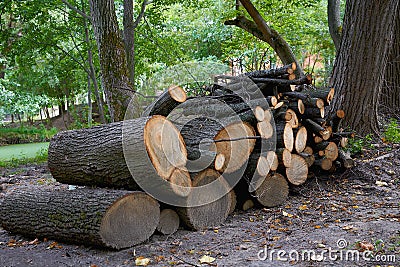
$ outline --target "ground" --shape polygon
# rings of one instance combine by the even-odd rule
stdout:
[[[201,265],[199,259],[206,255],[215,259],[212,263],[206,263],[202,265],[221,266],[400,266],[400,146],[382,149],[376,149],[357,160],[357,167],[344,172],[326,175],[317,174],[300,187],[291,188],[290,197],[284,205],[272,209],[256,208],[245,211],[235,211],[220,228],[205,231],[193,232],[182,229],[170,236],[155,235],[147,242],[132,248],[119,251],[113,251],[71,244],[57,243],[53,240],[29,238],[12,234],[0,228],[0,266],[88,266],[135,266],[135,259],[141,256],[151,260],[151,266],[194,266]],[[32,184],[44,184],[50,186],[63,186],[55,182],[49,173],[46,164],[24,166],[13,169],[0,170],[0,182],[2,186],[0,201],[6,193],[21,186],[28,186]],[[368,258],[368,253],[357,252],[372,248],[375,258]],[[324,261],[318,261],[321,255],[325,256]],[[279,260],[278,250],[282,250]],[[379,257],[385,261],[378,262]]]

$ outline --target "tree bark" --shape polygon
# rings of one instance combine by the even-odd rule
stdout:
[[[158,202],[143,192],[135,192],[98,189],[52,190],[41,186],[17,190],[6,196],[0,207],[0,216],[3,227],[10,232],[36,237],[44,237],[74,243],[115,248],[117,249],[126,248],[140,243],[146,240],[155,232],[160,216],[160,210]]]
[[[98,46],[102,76],[102,82],[106,96],[108,99],[111,121],[123,121],[126,110],[130,102],[134,97],[134,93],[132,85],[130,82],[126,58],[126,53],[124,45],[118,25],[114,3],[112,0],[90,0],[91,15],[94,31]]]
[[[391,46],[388,62],[386,69],[384,81],[382,88],[381,99],[381,107],[383,112],[389,114],[394,114],[398,115],[400,110],[400,4],[397,13],[394,34],[395,37]]]
[[[186,163],[186,149],[178,130],[162,116],[153,116],[139,119],[103,125],[87,129],[60,132],[52,138],[49,148],[48,159],[48,166],[53,176],[57,181],[68,184],[86,185],[129,189],[134,190],[145,189],[165,195],[187,196],[189,192],[186,187],[191,187],[191,181],[188,172],[183,169]],[[173,185],[185,186],[181,188]],[[165,182],[167,179],[171,183]]]
[[[349,126],[360,134],[365,135],[369,133],[379,133],[379,129],[377,115],[381,88],[385,69],[389,52],[389,47],[393,38],[393,33],[395,17],[398,4],[398,0],[374,0],[362,1],[350,0],[347,1],[342,40],[340,48],[338,52],[332,78],[333,86],[336,91],[335,97],[333,100],[331,112],[341,109],[345,110],[347,114],[343,121],[345,127]]]
[[[341,40],[342,36],[342,29],[340,13],[340,0],[328,0],[328,5],[327,9],[328,13],[328,22],[330,34],[334,43],[336,50],[339,50]]]

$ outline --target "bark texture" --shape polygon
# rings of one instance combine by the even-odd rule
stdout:
[[[127,66],[126,53],[123,41],[119,30],[114,1],[110,0],[90,0],[91,15],[94,31],[98,46],[100,61],[102,76],[102,81],[109,107],[111,121],[123,121],[126,109],[134,96],[134,92],[129,78],[129,74]]]
[[[6,196],[0,207],[0,217],[2,225],[5,229],[14,233],[37,237],[53,238],[57,240],[88,245],[111,247],[119,249],[129,247],[147,240],[155,232],[160,216],[159,202],[142,192],[136,192],[96,189],[56,190],[40,187],[30,187],[15,191]]]
[[[378,133],[379,130],[377,116],[380,94],[383,78],[389,52],[389,48],[393,35],[394,24],[396,12],[399,0],[374,0],[362,1],[350,0],[347,1],[342,40],[337,56],[332,78],[333,80],[333,87],[337,90],[332,105],[332,110],[344,109],[348,115],[343,120],[344,126],[349,126],[360,134],[365,135],[372,132]]]

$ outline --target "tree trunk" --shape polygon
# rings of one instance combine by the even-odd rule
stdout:
[[[398,115],[400,110],[400,8],[398,8],[398,13],[396,17],[396,21],[394,33],[395,38],[391,47],[385,74],[384,82],[382,87],[381,100],[382,108],[381,106],[382,111],[388,114],[394,114]]]
[[[44,237],[74,243],[81,243],[85,245],[104,246],[118,249],[125,248],[138,244],[148,239],[155,232],[160,216],[160,211],[158,202],[143,192],[134,192],[98,189],[54,190],[41,187],[34,187],[24,190],[19,189],[6,196],[0,207],[0,216],[3,228],[11,232],[36,237]]]
[[[53,176],[57,181],[68,184],[87,185],[104,187],[123,188],[135,190],[142,189],[165,195],[187,196],[191,182],[188,172],[183,169],[186,163],[186,149],[182,138],[174,125],[161,116],[153,116],[139,119],[103,125],[87,129],[61,132],[52,138],[49,148],[48,157],[48,166]]]
[[[328,22],[330,34],[334,43],[336,50],[339,50],[342,34],[342,29],[340,13],[340,0],[328,0],[328,5],[327,9],[328,13]]]
[[[118,25],[114,3],[112,0],[90,0],[91,13],[94,31],[98,45],[101,69],[102,73],[102,80],[105,92],[108,99],[111,121],[123,121],[126,110],[130,102],[134,97],[134,92],[129,79],[129,75],[126,58],[126,53]]]
[[[377,133],[379,132],[377,113],[379,105],[381,86],[389,52],[389,47],[393,38],[393,32],[396,12],[398,4],[398,0],[374,0],[362,1],[351,0],[347,1],[342,40],[337,56],[332,78],[333,86],[336,90],[335,98],[333,100],[331,112],[340,109],[345,110],[348,115],[343,119],[344,127],[349,126],[360,134],[365,135],[372,132]]]

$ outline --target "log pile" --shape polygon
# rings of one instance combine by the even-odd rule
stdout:
[[[63,184],[86,186],[72,191],[60,190],[47,191],[39,188],[9,193],[0,209],[0,219],[4,228],[17,233],[48,237],[68,241],[120,249],[143,242],[156,232],[163,234],[173,234],[181,223],[190,229],[199,230],[219,226],[235,208],[246,210],[256,205],[270,207],[281,205],[287,200],[290,186],[298,186],[306,182],[312,171],[334,171],[339,168],[351,168],[355,163],[343,150],[351,133],[341,132],[340,122],[346,114],[341,110],[327,117],[326,109],[334,96],[334,89],[312,89],[310,76],[295,77],[296,64],[291,64],[277,69],[251,72],[235,77],[223,75],[215,78],[215,83],[207,88],[207,94],[189,98],[180,86],[172,86],[144,111],[143,117],[86,129],[60,132],[51,141],[49,149],[48,166],[54,178]]]

